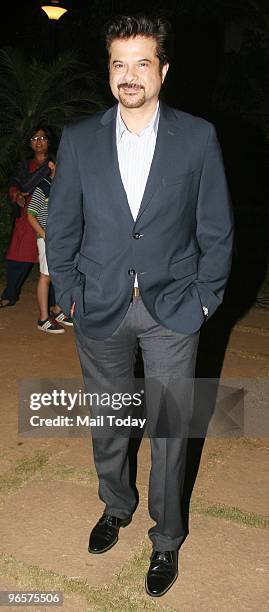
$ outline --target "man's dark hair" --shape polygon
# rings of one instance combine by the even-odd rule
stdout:
[[[112,41],[118,38],[126,39],[137,36],[151,37],[155,39],[157,47],[156,48],[156,53],[160,63],[160,68],[170,61],[172,54],[172,31],[170,22],[165,17],[150,17],[145,15],[127,16],[116,16],[106,23],[104,30],[106,44],[106,48],[109,54]]]

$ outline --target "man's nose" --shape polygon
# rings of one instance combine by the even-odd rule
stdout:
[[[125,77],[127,81],[131,82],[132,80],[137,78],[137,70],[135,66],[127,66],[126,69],[125,73]]]

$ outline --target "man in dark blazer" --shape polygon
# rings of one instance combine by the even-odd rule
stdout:
[[[110,87],[118,103],[115,107],[70,124],[64,129],[59,149],[56,174],[51,191],[46,239],[48,264],[58,303],[67,314],[71,311],[74,318],[76,338],[86,389],[110,392],[126,389],[127,381],[132,381],[136,351],[140,345],[144,363],[147,425],[150,433],[152,460],[149,488],[149,513],[155,524],[148,533],[154,546],[145,586],[150,596],[162,596],[176,580],[178,551],[185,537],[181,508],[189,421],[192,413],[191,391],[186,396],[186,381],[193,380],[200,328],[221,303],[231,266],[233,222],[221,152],[213,126],[204,120],[168,107],[159,101],[159,94],[169,66],[167,47],[170,26],[165,19],[141,17],[118,17],[106,25],[106,42],[109,58]],[[109,550],[118,540],[119,529],[129,524],[136,505],[136,497],[129,479],[128,437],[114,431],[110,435],[92,432],[94,457],[99,480],[99,496],[105,504],[104,513],[90,534],[89,552],[99,554]],[[159,423],[169,423],[171,414],[172,427],[166,426],[165,438]],[[92,407],[92,415],[101,414],[100,405]]]

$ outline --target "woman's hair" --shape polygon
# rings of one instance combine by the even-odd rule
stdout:
[[[160,70],[172,57],[172,30],[170,22],[165,17],[151,17],[144,15],[129,16],[118,16],[113,18],[106,23],[104,29],[104,33],[107,51],[110,55],[110,48],[112,41],[118,38],[125,39],[137,36],[151,37],[155,39],[157,47],[156,53],[160,63]]]
[[[32,128],[32,129],[29,133],[28,138],[29,142],[33,136],[39,131],[41,130],[44,131],[45,134],[48,140],[49,144],[51,143],[53,139],[53,135],[51,129],[45,125],[41,124],[39,124]]]
[[[37,132],[41,130],[44,132],[48,140],[48,156],[54,156],[55,158],[55,153],[57,149],[57,145],[56,138],[52,131],[49,127],[44,124],[39,123],[35,126],[29,131],[27,139],[26,138],[26,143],[28,147],[28,153],[29,151],[29,146],[31,149],[31,154],[33,154],[33,152],[31,146],[31,138],[34,137]]]

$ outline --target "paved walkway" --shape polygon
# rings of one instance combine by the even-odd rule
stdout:
[[[87,553],[88,534],[102,511],[102,505],[97,496],[97,485],[89,438],[28,438],[17,435],[18,407],[18,381],[31,378],[80,378],[80,368],[75,349],[72,328],[60,336],[49,336],[36,330],[35,284],[28,280],[19,304],[0,313],[0,333],[2,337],[0,452],[1,477],[0,482],[0,565],[0,590],[59,590],[64,592],[64,605],[58,608],[40,607],[19,607],[23,610],[47,610],[116,612],[166,610],[177,610],[183,612],[239,612],[268,610],[268,536],[266,515],[268,511],[268,479],[265,474],[268,463],[268,430],[259,425],[261,433],[238,438],[208,437],[205,443],[191,502],[190,533],[180,552],[180,575],[172,589],[161,599],[155,601],[144,594],[144,575],[147,569],[150,550],[147,531],[151,524],[147,510],[147,488],[150,458],[148,440],[143,441],[139,452],[138,483],[140,502],[131,525],[120,532],[119,544],[105,555],[93,557]],[[250,388],[250,395],[269,375],[269,312],[253,309],[232,328],[221,373],[222,382],[245,379]],[[262,415],[267,397],[260,397]]]

